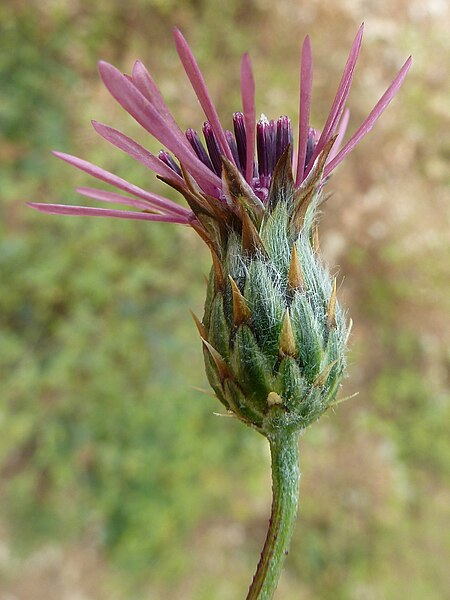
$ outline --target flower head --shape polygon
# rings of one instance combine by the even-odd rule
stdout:
[[[345,109],[362,40],[363,25],[354,39],[331,110],[321,132],[310,126],[312,59],[309,36],[304,40],[301,57],[299,123],[296,148],[289,116],[270,121],[264,114],[255,122],[255,87],[249,55],[244,54],[241,66],[242,110],[233,114],[232,130],[224,130],[197,63],[183,35],[175,29],[175,43],[182,63],[206,117],[201,136],[194,128],[182,133],[144,64],[137,60],[130,75],[125,75],[107,63],[101,62],[98,70],[108,90],[127,112],[166,148],[156,156],[120,131],[94,121],[94,129],[104,138],[155,172],[159,178],[182,194],[189,208],[146,190],[81,159],[58,152],[56,156],[118,189],[122,193],[79,187],[80,194],[101,201],[122,204],[138,210],[122,210],[49,204],[30,204],[40,211],[59,214],[105,216],[189,224],[209,246],[213,261],[203,320],[195,319],[203,342],[207,375],[215,393],[229,411],[267,436],[277,428],[301,429],[318,417],[334,400],[345,368],[345,347],[349,332],[344,313],[336,299],[336,281],[321,262],[318,246],[317,209],[323,199],[322,189],[332,171],[370,130],[399,89],[411,64],[410,57],[363,123],[344,145],[349,112]]]
[[[139,124],[166,147],[157,156],[118,130],[96,121],[91,122],[98,134],[157,174],[157,176],[186,196],[191,196],[193,184],[197,194],[209,205],[215,204],[220,211],[229,208],[222,175],[223,170],[222,157],[226,158],[239,175],[240,183],[261,201],[262,209],[266,207],[276,165],[288,145],[296,189],[301,188],[326,147],[334,140],[320,174],[320,185],[324,182],[334,169],[369,131],[395,95],[404,80],[411,63],[409,58],[367,118],[345,144],[341,148],[350,113],[345,108],[361,44],[363,29],[362,25],[354,41],[329,115],[321,132],[312,129],[309,122],[311,101],[312,63],[310,39],[306,37],[303,44],[300,74],[300,106],[297,150],[294,154],[293,134],[290,120],[286,115],[270,121],[264,114],[256,123],[255,110],[255,85],[249,56],[245,54],[242,59],[241,70],[242,112],[235,112],[232,119],[233,131],[224,130],[197,63],[185,39],[179,30],[174,31],[176,47],[182,63],[207,119],[202,128],[204,143],[196,130],[190,128],[184,134],[175,121],[151,75],[140,61],[136,61],[131,75],[125,75],[107,62],[99,62],[100,75],[111,94]],[[126,193],[109,192],[94,188],[78,188],[79,194],[104,202],[110,202],[132,207],[138,211],[125,211],[55,204],[29,203],[32,207],[44,212],[56,214],[103,216],[181,223],[199,226],[200,221],[194,209],[189,210],[168,199],[143,189],[82,159],[60,152],[53,152],[57,157]]]

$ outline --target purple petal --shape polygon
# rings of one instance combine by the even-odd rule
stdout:
[[[234,162],[232,154],[226,140],[225,135],[216,110],[208,91],[204,79],[190,48],[181,32],[175,27],[174,34],[175,44],[182,64],[206,116],[212,127],[221,149],[224,154],[230,161]]]
[[[187,217],[192,214],[189,210],[179,207],[183,212],[172,210],[171,206],[165,201],[161,201],[156,199],[152,202],[132,199],[123,195],[95,188],[85,187],[80,187],[75,190],[82,195],[87,197],[106,202],[110,202],[133,206],[142,210],[149,210],[150,207],[162,213],[183,216],[183,215]]]
[[[184,135],[160,114],[147,98],[126,78],[116,68],[109,64],[102,61],[99,64],[99,71],[105,85],[112,95],[131,116],[175,155],[193,175],[204,190],[216,196],[216,188],[220,188],[221,184],[220,179],[205,166],[197,157],[188,143]]]
[[[106,125],[93,120],[92,124],[94,128],[102,137],[115,146],[122,150],[145,166],[164,178],[175,180],[177,184],[186,187],[184,180],[157,157],[135,141],[119,131]]]
[[[347,129],[350,116],[350,109],[345,109],[339,125],[336,139],[332,147],[327,159],[326,164],[329,164],[334,158],[337,154],[341,146]]]
[[[402,67],[394,80],[375,106],[369,115],[359,128],[353,135],[342,149],[337,155],[326,167],[324,173],[325,177],[330,174],[333,169],[350,153],[359,142],[372,128],[375,123],[384,111],[396,94],[401,86],[410,68],[412,61],[412,57],[409,57]]]
[[[148,71],[141,61],[137,60],[133,66],[132,75],[132,80],[138,89],[153,105],[164,117],[170,119],[174,124],[175,122],[167,106],[158,87]]]
[[[173,116],[164,100],[162,95],[158,87],[149,72],[141,61],[137,60],[133,67],[132,76],[132,80],[138,89],[153,105],[164,118],[171,123],[171,127],[176,131],[179,136],[183,137],[183,133],[176,122]]]
[[[299,134],[297,163],[296,186],[299,186],[303,180],[305,165],[309,126],[312,85],[312,56],[310,39],[307,35],[303,43],[301,58],[300,87],[299,127]]]
[[[149,210],[150,206],[148,202],[142,200],[138,200],[130,198],[114,192],[111,192],[95,188],[83,187],[79,187],[75,190],[83,196],[95,199],[104,202],[109,202],[131,206],[143,210]]]
[[[77,216],[88,216],[111,217],[126,219],[142,220],[188,224],[189,218],[167,215],[159,215],[129,211],[115,210],[99,208],[77,206],[71,205],[51,204],[27,203],[30,207],[42,212],[50,214]]]
[[[256,120],[255,105],[255,85],[251,63],[249,55],[245,53],[242,58],[241,67],[241,90],[244,119],[246,134],[246,165],[245,178],[248,183],[251,183],[253,177],[255,146],[255,124]]]
[[[305,171],[305,178],[312,168],[314,161],[333,135],[337,124],[341,116],[347,99],[349,94],[355,68],[361,45],[364,28],[364,22],[360,27],[352,45],[344,70],[339,86],[328,117],[312,157]]]
[[[188,211],[174,202],[158,195],[148,192],[105,170],[93,164],[74,156],[59,152],[53,152],[54,155],[68,163],[98,179],[103,181],[131,194],[147,201],[151,204],[159,203],[162,207],[163,204],[165,209],[178,214],[185,215]]]

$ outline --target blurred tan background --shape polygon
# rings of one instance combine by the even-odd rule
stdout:
[[[0,417],[0,600],[186,600],[233,600],[244,597],[264,539],[270,503],[269,457],[265,441],[233,420],[213,416],[220,404],[194,388],[207,388],[197,336],[187,308],[201,314],[209,255],[190,229],[162,224],[45,216],[25,208],[24,201],[76,201],[75,186],[93,184],[91,179],[51,157],[51,148],[74,153],[156,192],[168,193],[151,174],[95,135],[88,120],[101,119],[155,149],[159,149],[108,95],[97,76],[96,61],[103,57],[128,72],[137,56],[147,64],[182,127],[201,127],[202,115],[181,68],[171,38],[171,27],[179,25],[192,45],[225,125],[230,128],[232,112],[240,108],[239,59],[244,50],[251,52],[257,83],[257,110],[273,118],[286,113],[297,123],[299,53],[304,34],[311,33],[314,56],[313,123],[320,128],[331,104],[352,39],[362,19],[366,21],[366,33],[350,99],[350,133],[360,124],[411,52],[415,63],[400,93],[371,134],[341,166],[328,186],[334,193],[323,216],[321,243],[328,261],[339,268],[342,298],[355,322],[349,372],[341,397],[360,392],[305,432],[301,440],[302,481],[300,517],[277,597],[287,600],[442,600],[450,596],[450,520],[449,353],[450,96],[449,91],[450,11],[445,0],[311,1],[230,0],[226,2],[161,0],[104,1],[8,0],[0,5],[0,236],[0,364],[2,387]]]

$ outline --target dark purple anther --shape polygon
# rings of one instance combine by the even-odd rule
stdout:
[[[210,159],[199,137],[197,132],[193,129],[189,128],[186,132],[186,137],[198,157],[210,170],[214,172],[214,169]]]
[[[305,162],[304,168],[306,168],[313,154],[317,140],[317,133],[315,129],[313,128],[309,128],[307,143]]]
[[[245,124],[244,120],[244,116],[242,112],[235,112],[233,115],[233,123],[236,143],[239,157],[239,161],[241,168],[242,172],[245,173],[246,165],[246,157],[247,145]]]
[[[291,125],[290,120],[287,116],[282,116],[277,120],[276,127],[276,149],[275,166],[276,164],[288,145],[290,145],[290,152],[292,157],[292,151],[293,137]]]
[[[161,150],[158,155],[158,158],[168,166],[176,173],[180,176],[182,176],[182,173],[180,168],[168,151]]]
[[[206,121],[203,125],[202,129],[205,140],[208,150],[209,155],[215,172],[220,178],[222,170],[221,152],[217,140],[210,123]]]
[[[228,144],[230,148],[233,158],[238,169],[243,173],[240,163],[237,146],[234,136],[232,132],[228,130],[225,131],[225,136]]]
[[[270,175],[272,175],[274,169],[276,164],[276,146],[277,128],[276,124],[274,120],[270,120],[269,123],[270,145],[269,158],[270,158],[269,167],[270,171]]]
[[[269,122],[266,116],[263,114],[257,124],[257,132],[256,136],[257,140],[258,169],[261,187],[268,187],[270,183],[270,179],[275,165],[276,147],[276,127],[274,121]]]

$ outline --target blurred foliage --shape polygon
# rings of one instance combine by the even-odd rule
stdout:
[[[433,58],[448,55],[448,7],[400,0],[360,7],[358,3],[299,3],[232,0],[219,6],[207,0],[67,1],[8,0],[0,5],[0,187],[2,191],[0,230],[0,374],[2,385],[0,452],[1,496],[0,593],[20,599],[117,598],[233,599],[244,595],[264,536],[270,499],[268,453],[264,441],[232,420],[211,415],[221,406],[195,388],[206,388],[201,352],[187,308],[200,314],[210,257],[190,231],[180,227],[129,222],[56,218],[35,214],[24,207],[24,199],[73,200],[75,186],[92,182],[50,157],[52,147],[78,154],[159,193],[162,185],[127,157],[94,137],[88,119],[101,118],[156,148],[101,88],[94,65],[102,57],[127,70],[138,55],[148,63],[182,126],[200,126],[202,118],[170,43],[171,26],[182,26],[194,48],[224,120],[239,107],[239,55],[250,48],[256,70],[258,105],[269,115],[296,114],[299,43],[306,31],[311,32],[316,61],[313,118],[322,123],[356,26],[365,18],[367,35],[351,99],[352,127],[368,112],[407,52],[413,52],[416,64],[402,92],[370,137],[347,161],[331,184],[336,194],[324,214],[322,241],[326,255],[345,278],[341,294],[355,320],[351,373],[342,396],[360,389],[360,395],[314,426],[301,440],[303,472],[300,518],[279,592],[280,598],[333,600],[395,598],[442,600],[450,590],[448,522],[450,515],[449,367],[448,188],[449,140],[439,135],[450,122],[448,98],[444,92],[448,65]]]

